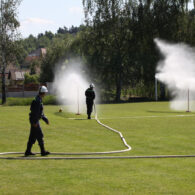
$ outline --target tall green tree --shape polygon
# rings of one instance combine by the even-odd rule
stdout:
[[[132,7],[132,2],[128,4],[122,0],[96,0],[98,1],[90,0],[84,0],[83,2],[85,13],[86,23],[88,26],[89,33],[86,42],[88,42],[89,47],[88,51],[90,56],[89,59],[92,66],[96,68],[99,73],[101,80],[109,84],[107,88],[113,88],[113,82],[116,90],[115,99],[119,103],[123,85],[125,80],[126,73],[131,69],[132,71],[132,65],[129,61],[129,52],[131,52],[132,45],[131,41],[132,39],[131,24],[131,20],[130,16],[132,13],[131,5]]]
[[[17,40],[18,36],[16,31],[19,26],[19,22],[17,19],[17,9],[20,2],[20,0],[1,0],[0,5],[0,51],[1,49],[0,56],[0,63],[2,79],[2,103],[3,105],[6,101],[6,92],[5,73],[6,67],[8,63],[14,60],[14,55],[16,47],[15,42]]]
[[[185,42],[195,46],[195,10],[187,10],[188,0],[83,0],[83,3],[85,12],[86,26],[80,27],[78,33],[75,27],[68,30],[67,28],[59,29],[59,32],[52,37],[47,33],[39,35],[35,42],[35,46],[44,45],[49,45],[48,54],[42,64],[42,73],[41,77],[42,81],[53,81],[55,66],[62,59],[70,59],[72,55],[80,55],[90,70],[91,76],[101,89],[115,94],[115,100],[119,102],[122,91],[130,86],[135,88],[137,84],[145,89],[144,95],[150,98],[154,96],[154,80],[156,65],[160,57],[154,43],[156,37],[172,42]],[[165,94],[164,88],[162,87],[161,98]],[[48,41],[44,42],[45,38],[46,35]]]
[[[67,58],[68,58],[69,53],[71,53],[71,46],[74,39],[75,38],[71,35],[64,35],[62,39],[62,37],[58,37],[53,39],[51,44],[47,49],[47,53],[45,57],[42,61],[41,64],[41,70],[40,81],[43,82],[52,82],[54,78],[55,71],[58,64],[63,64],[63,60]]]

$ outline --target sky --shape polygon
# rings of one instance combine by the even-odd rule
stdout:
[[[83,11],[82,0],[23,0],[18,8],[18,18],[20,22],[21,27],[20,25],[19,31],[24,39],[25,38],[27,37],[31,34],[35,36],[36,36],[40,33],[44,33],[46,31],[50,31],[54,33],[56,33],[60,26],[61,27],[65,27],[78,26],[83,23],[84,23],[84,15]]]
[[[40,33],[44,33],[46,31],[50,31],[54,33],[56,33],[60,26],[61,27],[65,27],[78,26],[83,23],[84,23],[84,15],[83,11],[82,0],[22,0],[22,2],[19,7],[18,10],[18,18],[20,22],[21,26],[20,25],[19,31],[24,39],[25,38],[27,37],[31,34],[35,36],[36,36]],[[188,8],[192,8],[192,0]]]

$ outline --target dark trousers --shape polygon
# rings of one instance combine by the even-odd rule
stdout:
[[[42,132],[42,130],[39,123],[38,122],[38,126],[36,127],[33,126],[31,122],[31,126],[30,133],[27,145],[27,150],[25,151],[30,152],[31,152],[32,145],[36,142],[36,140],[38,141],[41,151],[42,154],[45,150],[44,149],[44,142],[43,138],[44,136]]]
[[[93,101],[88,101],[86,102],[87,106],[87,115],[90,116],[93,110]]]

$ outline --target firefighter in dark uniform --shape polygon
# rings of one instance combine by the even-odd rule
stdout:
[[[48,91],[46,87],[45,86],[41,86],[39,90],[39,93],[32,102],[31,105],[30,109],[31,111],[29,115],[30,115],[30,122],[31,126],[29,138],[27,145],[27,148],[25,152],[25,156],[34,155],[36,155],[30,151],[33,145],[36,141],[37,140],[39,144],[42,156],[47,156],[45,155],[51,154],[47,151],[45,151],[44,145],[43,134],[42,130],[40,126],[39,120],[41,119],[49,125],[49,121],[43,112],[43,106],[42,99]]]
[[[88,119],[91,119],[91,114],[93,110],[93,106],[95,97],[95,93],[93,89],[94,89],[94,84],[90,84],[90,87],[85,91],[86,101],[87,107],[87,111]]]

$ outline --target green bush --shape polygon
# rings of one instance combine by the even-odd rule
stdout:
[[[17,98],[9,97],[8,99],[7,97],[6,105],[9,106],[21,106],[30,105],[33,99],[34,98]]]
[[[29,75],[31,74],[27,73],[23,76],[25,77],[24,83],[27,84],[33,83],[38,84],[39,82],[39,76],[35,74],[33,75]]]
[[[48,95],[44,97],[43,102],[44,105],[57,105],[58,104],[56,96],[50,95]]]
[[[6,106],[22,106],[31,105],[31,103],[34,98],[35,97],[25,98],[16,98],[11,97],[7,98]],[[57,103],[56,97],[51,95],[47,95],[49,96],[45,96],[45,98],[43,100],[44,105],[56,105]]]

